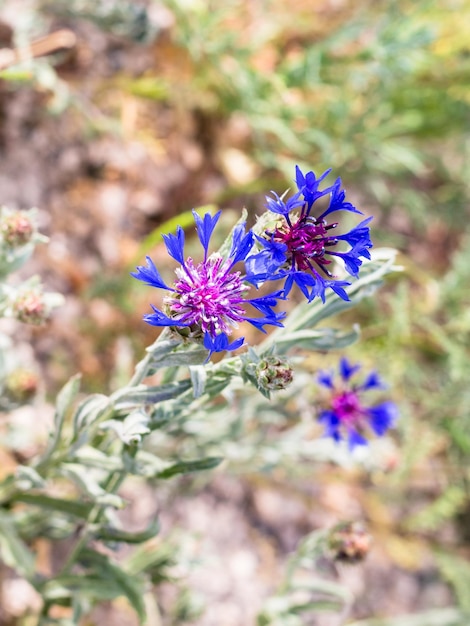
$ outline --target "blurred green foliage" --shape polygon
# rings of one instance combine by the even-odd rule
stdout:
[[[225,130],[241,120],[247,129],[236,145],[256,166],[249,187],[251,193],[288,186],[294,163],[318,171],[331,167],[340,174],[357,205],[376,215],[377,240],[401,247],[405,272],[386,286],[380,299],[363,302],[354,310],[355,322],[359,311],[363,339],[352,353],[383,372],[401,408],[398,469],[391,475],[380,478],[379,498],[407,505],[417,476],[426,476],[427,495],[401,519],[397,530],[412,544],[416,537],[424,539],[462,609],[469,610],[470,571],[465,559],[470,545],[470,386],[470,234],[466,233],[468,221],[470,158],[468,121],[470,117],[470,2],[466,0],[395,0],[344,2],[332,7],[322,0],[272,0],[211,2],[207,0],[166,0],[162,3],[176,18],[170,32],[171,44],[184,55],[165,58],[171,71],[162,76],[151,68],[143,77],[120,76],[116,86],[123,93],[210,119],[223,146]],[[47,1],[38,13],[43,21],[52,15],[93,21],[99,28],[142,42],[158,37],[142,7],[119,1],[97,11],[95,3]],[[366,620],[360,625],[465,624],[458,613],[451,611],[395,620]],[[48,85],[66,105],[74,100],[60,97],[65,87],[50,66],[41,61],[30,70],[37,73],[37,85]],[[25,80],[20,69],[2,75],[4,79]],[[141,252],[154,245],[158,229],[142,245]],[[347,312],[340,323],[351,329]]]

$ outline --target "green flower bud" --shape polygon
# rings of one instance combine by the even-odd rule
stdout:
[[[30,370],[19,368],[19,369],[12,371],[7,377],[5,381],[5,394],[14,401],[22,404],[27,402],[32,399],[37,392],[39,384],[39,379],[37,374]]]
[[[352,522],[344,522],[334,527],[331,531],[327,541],[330,553],[333,559],[337,561],[353,564],[362,561],[367,555],[370,550],[372,542],[372,538],[362,523],[357,520]]]
[[[275,355],[268,355],[260,360],[256,366],[255,375],[261,388],[270,391],[286,389],[293,380],[293,372],[292,368],[287,361]]]
[[[49,307],[46,306],[44,295],[39,289],[33,287],[33,289],[20,292],[16,297],[12,304],[12,310],[15,318],[24,323],[36,325],[40,325],[44,323],[48,317],[49,313]]]
[[[35,232],[35,227],[29,213],[22,211],[8,211],[4,209],[0,221],[0,234],[7,246],[11,248],[16,248],[25,245],[31,241]]]

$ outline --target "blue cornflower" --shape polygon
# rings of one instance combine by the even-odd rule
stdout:
[[[327,388],[329,393],[328,406],[319,413],[319,421],[324,424],[327,436],[332,437],[336,442],[347,440],[350,450],[359,445],[364,445],[368,442],[364,435],[371,430],[378,436],[384,435],[389,428],[393,426],[398,416],[398,409],[392,401],[386,401],[370,406],[364,405],[362,397],[364,393],[373,390],[382,390],[386,388],[377,373],[373,371],[367,375],[361,384],[352,384],[352,380],[360,369],[360,365],[353,365],[345,358],[341,358],[339,365],[339,381],[332,372],[321,371],[317,379],[318,383]]]
[[[329,268],[335,257],[342,259],[348,273],[357,277],[363,258],[371,259],[369,250],[372,246],[368,225],[372,218],[368,218],[348,232],[338,235],[331,232],[338,227],[339,221],[328,222],[326,218],[333,213],[343,211],[361,214],[351,203],[346,201],[339,177],[332,186],[319,190],[320,184],[331,170],[324,172],[318,179],[313,171],[305,174],[296,165],[296,182],[298,190],[293,196],[286,200],[273,192],[273,198],[266,197],[268,210],[281,216],[274,229],[265,231],[263,237],[257,237],[262,249],[247,259],[246,264],[250,281],[255,283],[261,276],[265,280],[285,279],[284,293],[286,297],[295,283],[310,302],[318,296],[325,302],[325,290],[329,288],[336,292],[343,300],[350,300],[344,288],[351,283],[347,281],[337,280]],[[315,202],[325,196],[329,196],[328,206],[315,212]],[[336,248],[342,241],[351,247],[344,251]]]
[[[143,317],[146,322],[155,326],[168,326],[178,330],[183,335],[203,342],[209,353],[234,350],[243,345],[243,337],[230,342],[228,338],[240,322],[246,321],[264,332],[264,325],[282,326],[281,320],[285,317],[285,313],[278,313],[273,310],[281,296],[281,290],[262,297],[248,299],[246,294],[250,289],[239,271],[234,270],[235,265],[244,262],[254,243],[254,236],[251,231],[245,232],[245,224],[240,224],[235,227],[229,256],[225,258],[216,253],[209,255],[208,250],[211,236],[220,216],[220,211],[213,217],[206,213],[203,218],[193,211],[198,236],[204,251],[204,257],[202,262],[195,264],[192,258],[185,259],[184,254],[185,235],[183,229],[178,226],[176,234],[163,235],[168,254],[181,265],[175,271],[177,279],[172,286],[166,285],[150,257],[147,257],[147,266],[139,266],[132,276],[148,285],[168,291],[168,295],[164,297],[162,311],[151,305],[154,312]],[[250,317],[245,310],[245,305],[250,305],[262,315],[258,317]]]

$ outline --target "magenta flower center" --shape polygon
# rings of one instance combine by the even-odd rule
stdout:
[[[333,411],[338,417],[340,421],[356,424],[364,414],[364,409],[361,404],[356,391],[348,390],[335,395],[332,400],[332,407]]]
[[[287,245],[287,256],[298,270],[304,271],[313,270],[312,263],[316,263],[324,270],[326,274],[331,275],[324,267],[332,262],[329,259],[325,258],[326,248],[334,246],[338,243],[337,239],[328,235],[330,229],[336,228],[337,223],[328,225],[323,221],[318,222],[312,217],[305,216],[299,218],[296,222],[290,225],[286,224],[276,229],[273,235],[275,241]]]
[[[179,321],[198,328],[204,332],[208,332],[213,336],[219,333],[231,334],[231,329],[237,326],[239,322],[244,321],[243,293],[250,288],[242,283],[239,272],[229,272],[229,264],[220,257],[213,255],[203,262],[195,266],[191,257],[186,261],[185,265],[175,271],[179,280],[175,282],[173,294],[165,298],[165,304],[169,307],[170,315]]]

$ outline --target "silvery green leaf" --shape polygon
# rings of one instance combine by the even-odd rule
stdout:
[[[34,557],[17,533],[14,522],[7,513],[0,511],[0,553],[4,563],[15,570],[21,575],[28,579],[32,579],[35,572]]]
[[[99,601],[115,599],[120,596],[126,596],[139,617],[141,624],[145,618],[145,607],[143,602],[144,590],[138,578],[130,576],[117,565],[112,563],[106,555],[101,555],[104,559],[100,561],[92,557],[90,548],[82,553],[88,569],[87,575],[79,574],[73,574],[65,575],[46,581],[41,590],[46,601],[54,602],[69,601],[76,595]]]
[[[112,399],[116,410],[126,410],[148,404],[155,404],[173,398],[177,397],[189,389],[191,385],[190,379],[157,386],[152,386],[140,385],[137,387],[125,388],[120,390],[112,395]]]
[[[133,531],[129,532],[114,528],[99,528],[95,534],[96,538],[104,541],[117,542],[121,542],[131,544],[136,544],[145,542],[155,537],[160,532],[160,526],[158,520],[153,520],[145,530],[138,532]]]
[[[155,358],[153,354],[150,364],[150,367],[153,372],[160,368],[174,367],[203,364],[207,357],[207,350],[201,347],[197,347],[197,348],[189,350],[182,349],[176,352],[172,352],[162,358],[160,357]]]
[[[432,610],[420,613],[389,618],[374,618],[361,620],[349,623],[349,626],[468,626],[470,617],[470,614],[455,608],[445,608],[441,609],[437,608]]]
[[[151,345],[146,348],[146,352],[151,353],[154,360],[161,359],[180,345],[181,341],[178,339],[169,339],[163,341],[158,338],[152,345]]]
[[[13,500],[53,511],[57,511],[83,519],[87,519],[92,509],[92,504],[70,500],[52,497],[44,494],[24,493],[19,493],[14,496]]]
[[[82,402],[79,406],[74,416],[74,422],[73,424],[75,436],[83,429],[88,427],[102,416],[104,411],[111,405],[108,397],[102,394],[94,394]]]
[[[193,394],[194,398],[199,398],[204,392],[206,384],[207,378],[207,369],[203,366],[200,365],[196,366],[190,366],[189,370],[190,374],[191,381],[193,388]]]
[[[141,624],[145,619],[145,607],[143,599],[144,595],[143,579],[136,576],[132,576],[123,570],[120,565],[111,561],[110,557],[92,549],[88,548],[82,551],[81,558],[82,562],[98,575],[99,579],[106,581],[108,584],[113,585],[120,590],[119,595],[123,595],[127,597],[132,607],[137,612]]]
[[[182,461],[171,465],[156,475],[156,478],[160,478],[167,479],[179,474],[185,474],[205,470],[212,469],[218,466],[224,459],[221,457],[206,457],[208,458],[191,461]]]
[[[119,496],[115,494],[108,493],[104,493],[104,494],[96,497],[95,502],[98,504],[105,506],[109,506],[115,509],[122,509],[126,506],[126,502]]]
[[[327,293],[325,304],[318,298],[311,302],[304,302],[295,308],[288,316],[284,322],[284,328],[275,330],[261,345],[262,350],[281,341],[284,335],[295,331],[314,328],[318,323],[327,318],[350,308],[362,299],[370,295],[382,284],[384,276],[388,273],[401,270],[395,264],[396,251],[389,249],[379,249],[372,252],[372,260],[364,262],[361,268],[360,277],[352,282],[350,286],[345,288],[351,300],[344,301],[331,291]]]
[[[98,498],[108,495],[104,489],[100,485],[96,476],[96,473],[77,463],[63,463],[60,467],[60,473],[70,479],[80,490],[91,498],[95,500]]]
[[[149,425],[149,416],[145,413],[139,410],[137,410],[128,415],[123,421],[115,420],[109,420],[101,424],[101,428],[105,430],[110,429],[116,433],[123,443],[127,445],[132,445],[140,443],[142,436],[150,433]]]
[[[138,474],[145,477],[150,478],[155,476],[166,468],[168,464],[155,454],[139,449],[135,458],[135,464]]]
[[[80,389],[81,376],[78,374],[71,378],[61,390],[57,397],[54,419],[54,426],[53,430],[50,434],[49,442],[45,452],[40,459],[36,467],[40,467],[44,466],[60,444],[64,422],[71,416],[72,410]]]
[[[354,325],[353,330],[349,332],[344,332],[339,330],[328,328],[317,330],[301,330],[293,332],[288,332],[283,336],[276,340],[277,353],[282,354],[293,348],[299,348],[307,350],[317,350],[322,351],[336,349],[341,349],[348,346],[357,341],[360,335],[360,330],[358,325]]]
[[[32,467],[30,467],[23,465],[19,465],[16,470],[15,482],[18,488],[22,490],[27,490],[33,488],[42,488],[46,485],[43,479]]]
[[[123,469],[122,457],[108,455],[102,452],[98,449],[90,446],[82,446],[75,454],[75,460],[79,463],[85,466],[92,467],[109,471],[119,471]]]
[[[128,416],[122,423],[122,428],[120,436],[123,442],[128,445],[139,443],[141,440],[143,435],[149,434],[150,430],[148,426],[149,422],[149,416],[141,411],[135,411]]]

